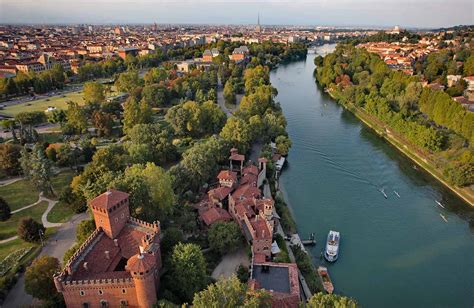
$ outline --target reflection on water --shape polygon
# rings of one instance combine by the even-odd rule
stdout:
[[[288,122],[288,131],[293,143],[289,158],[289,164],[283,173],[281,181],[302,237],[307,237],[312,231],[316,233],[318,245],[309,249],[315,263],[322,262],[319,258],[328,231],[332,228],[341,232],[341,257],[335,264],[328,264],[337,292],[355,297],[365,307],[424,307],[428,306],[461,307],[471,307],[474,302],[474,229],[470,229],[474,215],[474,209],[462,201],[421,169],[415,170],[412,162],[364,125],[352,114],[342,108],[315,86],[313,75],[313,55],[308,55],[307,61],[283,65],[271,73],[272,82],[279,92],[277,99],[281,104]],[[439,201],[445,208],[438,205],[435,201]],[[446,223],[440,215],[446,218]]]

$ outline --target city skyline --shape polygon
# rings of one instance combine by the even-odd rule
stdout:
[[[261,25],[312,25],[358,27],[387,27],[398,25],[407,28],[435,28],[474,23],[474,8],[471,2],[463,0],[445,1],[441,0],[433,1],[384,1],[375,3],[371,0],[363,0],[355,3],[348,0],[320,1],[297,0],[292,2],[275,0],[232,1],[210,0],[189,1],[149,0],[118,0],[99,0],[95,1],[85,0],[70,1],[64,0],[47,0],[39,2],[31,0],[0,0],[0,19],[3,24],[74,24],[82,23],[99,24],[143,24],[147,23],[174,24],[256,24],[259,12]],[[70,14],[73,8],[75,14]]]

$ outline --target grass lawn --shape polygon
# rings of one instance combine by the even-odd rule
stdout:
[[[75,174],[72,170],[68,170],[68,171],[61,172],[61,173],[55,176],[51,179],[54,191],[58,196],[70,183],[71,183],[72,179],[75,175]]]
[[[4,186],[0,186],[0,194],[8,203],[12,211],[36,202],[38,199],[39,194],[37,190],[31,185],[29,181],[25,180],[21,180],[14,183]],[[53,177],[52,178],[52,184],[55,192],[58,196],[64,188],[71,183],[74,173],[73,171],[65,171]]]
[[[71,208],[71,207],[66,204],[62,202],[58,202],[48,214],[47,218],[49,222],[56,223],[62,223],[68,221],[75,213]]]
[[[3,244],[0,244],[0,260],[2,260],[9,254],[20,249],[29,247],[37,245],[35,244],[26,242],[21,239],[17,239]]]
[[[4,186],[0,186],[0,195],[6,200],[10,207],[12,211],[33,203],[38,200],[39,194],[37,190],[31,185],[29,181],[25,180],[21,180],[14,183]]]
[[[51,143],[49,144],[56,143],[60,143],[64,141],[63,138],[63,134],[60,132],[49,132],[47,133],[43,133],[39,134],[39,137],[41,141]]]
[[[56,96],[23,103],[6,107],[1,112],[7,115],[14,116],[19,113],[22,112],[41,111],[45,111],[49,105],[50,106],[55,107],[59,109],[67,109],[66,101],[72,101],[82,105],[84,104],[82,91],[78,91],[76,92],[72,92]]]
[[[8,238],[17,235],[17,229],[18,223],[21,218],[29,216],[38,222],[41,222],[41,217],[43,213],[47,208],[48,203],[44,201],[35,206],[19,212],[12,215],[9,220],[0,223],[0,240]]]

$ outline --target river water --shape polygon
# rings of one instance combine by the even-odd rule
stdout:
[[[327,265],[337,293],[353,297],[364,307],[474,307],[474,227],[468,223],[472,218],[474,209],[455,196],[419,168],[415,169],[413,163],[364,125],[352,114],[341,107],[316,86],[313,75],[315,55],[308,54],[306,60],[283,65],[271,73],[271,82],[278,90],[277,99],[281,104],[288,123],[288,131],[293,143],[289,156],[289,162],[281,177],[281,182],[297,224],[300,236],[305,239],[312,232],[316,233],[317,245],[309,249],[315,264],[325,263],[319,259],[329,229],[341,231],[340,257],[337,263]],[[330,49],[335,46],[321,46],[318,52]],[[387,200],[379,190],[383,188],[387,195]],[[437,199],[445,208],[436,204]],[[440,214],[446,218],[446,223]]]

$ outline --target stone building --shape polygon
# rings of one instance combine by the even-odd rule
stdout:
[[[162,266],[160,247],[160,225],[158,221],[149,223],[130,217],[129,204],[129,194],[115,190],[109,190],[91,201],[89,205],[95,219],[96,229],[67,263],[63,271],[54,276],[54,280],[57,290],[63,294],[67,307],[152,307],[157,301],[157,292],[159,285],[159,273]]]

